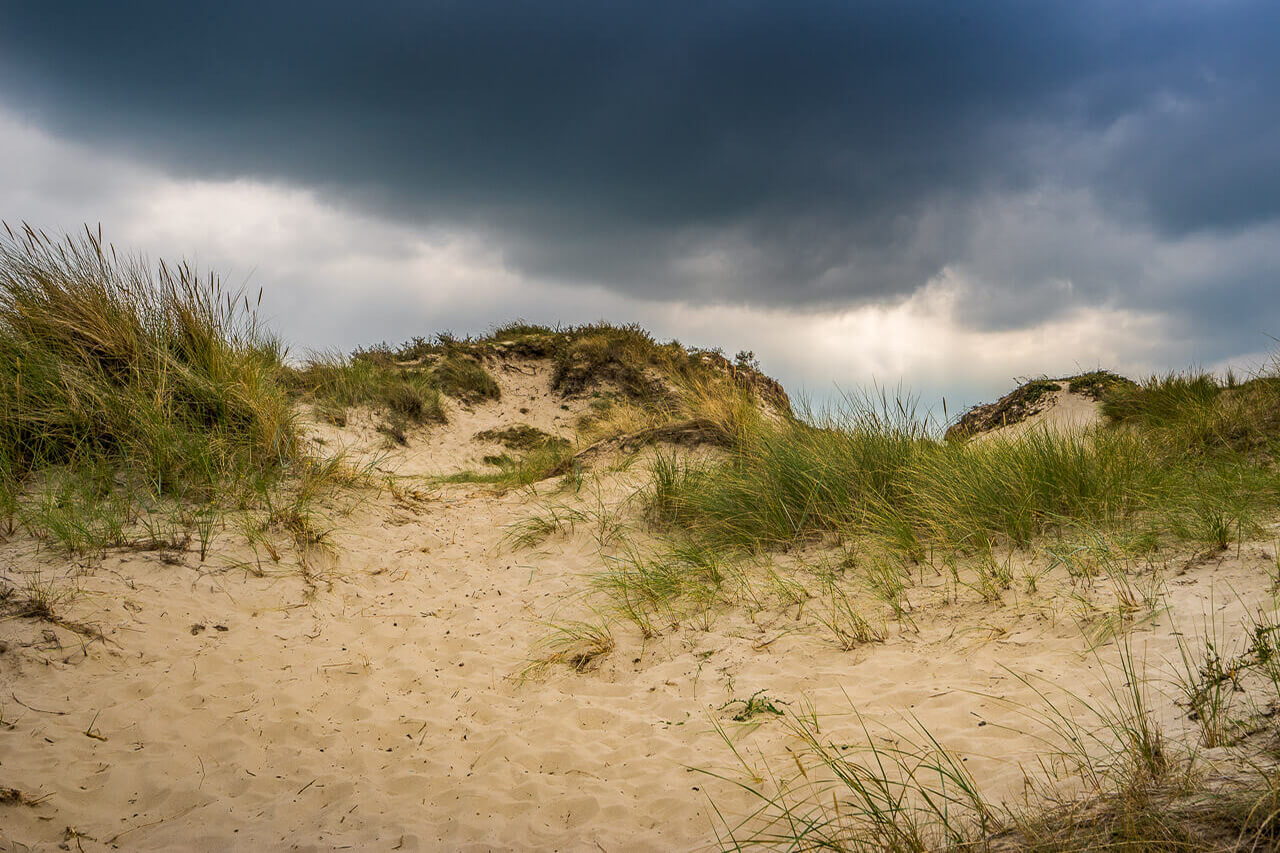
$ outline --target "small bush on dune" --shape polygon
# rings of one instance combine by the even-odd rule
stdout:
[[[469,404],[500,399],[500,390],[497,383],[477,360],[464,355],[449,353],[439,360],[430,372],[432,380],[442,392]]]
[[[552,381],[553,387],[566,393],[579,393],[604,381],[614,383],[628,395],[638,399],[659,400],[663,397],[662,388],[646,372],[648,368],[674,367],[676,362],[687,357],[684,349],[676,344],[660,345],[646,332],[635,326],[614,326],[602,323],[592,327],[584,327],[576,331],[556,356],[556,363]]]
[[[1086,396],[1096,401],[1100,401],[1120,390],[1136,387],[1136,383],[1129,379],[1107,370],[1101,369],[1067,378],[1068,391]]]
[[[523,423],[519,423],[500,429],[496,428],[481,431],[475,434],[474,439],[501,444],[511,450],[528,451],[551,447],[567,448],[570,444],[567,440]]]
[[[558,476],[575,479],[578,473],[574,465],[572,445],[563,441],[550,441],[515,457],[505,454],[485,457],[486,464],[493,466],[498,470],[481,471],[464,471],[440,477],[439,482],[472,483],[489,483],[504,489],[525,486]]]
[[[438,388],[430,375],[422,369],[403,369],[384,366],[372,360],[361,358],[346,359],[336,355],[315,356],[304,368],[293,374],[293,386],[311,395],[324,419],[342,426],[345,422],[347,408],[362,405],[380,409],[399,420],[415,423],[444,422],[446,418]]]
[[[58,241],[28,227],[16,233],[6,227],[0,239],[0,479],[11,503],[27,477],[49,466],[105,466],[134,486],[158,495],[211,494],[220,483],[278,473],[298,452],[290,404],[279,381],[284,348],[260,330],[247,300],[223,292],[216,277],[201,277],[188,265],[148,267],[139,259],[120,256],[97,233]]]
[[[478,360],[451,348],[433,356],[431,365],[410,363],[405,352],[436,346],[416,338],[397,352],[384,345],[358,350],[349,359],[337,354],[316,355],[302,368],[292,373],[292,384],[296,392],[311,398],[321,419],[340,426],[345,425],[348,407],[365,406],[382,412],[387,420],[385,426],[403,439],[403,430],[409,424],[444,423],[447,419],[441,395],[448,395],[469,405],[500,398],[499,385]]]

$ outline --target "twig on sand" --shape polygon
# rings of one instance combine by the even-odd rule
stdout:
[[[82,853],[84,853],[84,849],[81,842],[81,838],[87,838],[91,840],[96,840],[89,836],[80,832],[73,827],[69,825],[64,828],[64,841],[75,841],[78,850]]]
[[[100,711],[98,711],[89,725],[83,732],[86,736],[99,741],[105,742],[109,739],[100,732],[94,730],[94,726],[100,714]]]
[[[172,815],[136,825],[119,833],[103,842],[106,845],[110,846],[124,836],[134,831],[163,823],[170,820],[182,817],[199,807],[202,804],[194,804],[183,810]]]
[[[26,708],[35,712],[61,716],[66,716],[70,712],[60,711],[46,710],[34,707],[24,702],[11,692],[11,698],[16,702]]]

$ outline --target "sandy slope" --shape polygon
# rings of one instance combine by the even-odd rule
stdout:
[[[780,720],[768,715],[737,724],[725,702],[761,691],[798,712],[812,702],[825,734],[841,744],[864,740],[855,709],[876,732],[913,714],[947,745],[965,754],[974,773],[998,795],[1018,796],[1021,770],[1039,750],[1024,708],[1038,704],[1033,690],[1012,675],[1023,672],[1090,695],[1115,651],[1113,641],[1091,655],[1080,624],[1096,629],[1112,595],[1104,582],[1074,589],[1060,570],[1043,577],[1032,595],[1019,580],[997,605],[951,585],[945,573],[923,567],[909,597],[916,629],[891,622],[889,641],[841,652],[812,617],[818,602],[787,606],[770,595],[765,566],[751,568],[764,605],[757,611],[725,606],[646,643],[628,622],[614,626],[618,648],[587,673],[555,667],[543,679],[518,679],[548,621],[590,616],[585,580],[613,553],[587,522],[530,550],[503,542],[510,525],[547,505],[611,511],[640,545],[650,541],[630,495],[644,478],[644,459],[623,471],[598,470],[578,494],[555,492],[556,485],[499,496],[477,486],[372,495],[339,521],[336,557],[315,559],[309,575],[256,558],[228,531],[205,564],[194,554],[117,553],[75,564],[18,536],[0,546],[0,573],[18,586],[34,577],[81,590],[64,615],[102,629],[101,641],[35,619],[0,619],[0,784],[48,798],[36,806],[0,805],[0,837],[14,849],[301,849],[618,850],[697,849],[715,844],[718,821],[710,801],[728,818],[756,806],[732,781],[792,771],[791,738]],[[1130,626],[1131,645],[1156,669],[1176,654],[1171,629],[1196,630],[1205,614],[1230,627],[1267,592],[1264,545],[1247,543],[1239,553],[1160,556],[1170,611]],[[414,445],[381,463],[417,473],[467,460],[466,438],[519,400],[526,422],[552,429],[568,416],[530,380],[526,396],[460,416],[435,436],[453,451]],[[833,552],[815,546],[770,558],[776,572],[818,591],[812,568]],[[1186,722],[1168,699],[1156,698],[1159,712],[1171,727]],[[740,763],[712,727],[723,725],[746,762]],[[523,374],[503,376],[504,387],[525,387]]]
[[[466,470],[485,470],[484,456],[507,452],[499,443],[476,440],[477,433],[522,422],[549,434],[572,440],[576,419],[588,409],[588,398],[564,399],[550,390],[551,364],[546,360],[510,360],[492,359],[486,364],[501,389],[501,400],[474,406],[463,405],[448,397],[443,400],[448,418],[447,424],[415,433],[408,447],[400,447],[389,442],[376,428],[382,419],[354,410],[346,427],[340,428],[315,421],[310,412],[303,412],[307,430],[323,453],[344,452],[358,463],[375,462],[379,471],[406,476],[455,473]]]
[[[1060,390],[1051,393],[1044,408],[1022,421],[973,436],[971,440],[977,442],[988,441],[998,438],[1011,439],[1036,429],[1046,429],[1056,432],[1078,432],[1094,427],[1102,421],[1101,403],[1085,395],[1068,391],[1068,382],[1062,381],[1057,383]]]

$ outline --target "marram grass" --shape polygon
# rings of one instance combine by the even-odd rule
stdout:
[[[928,549],[972,553],[1000,545],[1025,546],[1034,539],[1074,525],[1105,529],[1122,525],[1225,547],[1254,529],[1259,515],[1276,504],[1280,486],[1269,449],[1276,436],[1261,433],[1263,399],[1273,405],[1272,384],[1257,384],[1252,391],[1216,393],[1210,412],[1145,417],[1134,402],[1118,422],[1068,434],[1036,428],[1017,437],[971,442],[939,442],[907,402],[850,399],[840,412],[806,420],[744,420],[724,460],[704,466],[665,456],[655,467],[650,488],[652,514],[719,546],[756,550],[824,534],[868,535],[910,559],[919,559]],[[1233,445],[1230,436],[1247,436],[1242,446]]]
[[[254,306],[240,294],[224,292],[216,276],[201,276],[187,264],[150,266],[138,258],[120,255],[95,232],[57,240],[29,227],[16,231],[6,226],[0,236],[0,514],[21,519],[36,532],[73,550],[123,543],[140,522],[178,504],[192,507],[193,519],[213,504],[233,505],[250,501],[303,462],[290,399],[282,382],[284,347],[257,324]]]

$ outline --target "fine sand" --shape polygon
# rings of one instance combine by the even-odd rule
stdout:
[[[843,652],[814,618],[819,587],[811,568],[833,558],[835,547],[817,544],[753,561],[759,608],[720,604],[647,642],[630,622],[613,622],[617,648],[580,673],[560,665],[522,679],[551,623],[596,618],[586,579],[617,555],[615,523],[640,549],[653,545],[636,500],[650,456],[622,465],[597,464],[577,493],[560,491],[558,481],[500,495],[483,486],[433,486],[415,476],[473,468],[498,448],[473,441],[476,431],[521,421],[568,437],[582,401],[568,404],[546,393],[545,368],[515,366],[499,374],[504,400],[469,410],[454,406],[449,425],[411,438],[409,448],[385,449],[371,419],[312,430],[329,451],[342,447],[400,478],[395,489],[369,490],[358,504],[335,508],[331,551],[275,562],[228,529],[203,563],[197,553],[122,551],[71,560],[16,533],[0,546],[0,576],[16,587],[79,592],[56,609],[63,621],[0,617],[0,783],[40,800],[37,805],[0,804],[0,849],[80,849],[684,850],[714,848],[726,828],[760,805],[734,783],[796,773],[785,720],[768,713],[735,723],[732,701],[763,691],[781,710],[817,714],[823,735],[838,743],[865,743],[863,726],[888,743],[914,718],[955,751],[993,797],[1016,798],[1042,747],[1033,711],[1055,685],[1098,698],[1121,635],[1155,674],[1177,657],[1173,631],[1236,625],[1266,594],[1270,544],[1245,542],[1238,552],[1161,554],[1134,580],[1163,587],[1167,611],[1130,614],[1117,633],[1105,631],[1116,598],[1104,579],[1074,586],[1060,567],[1042,576],[1031,593],[1021,575],[1030,557],[1014,554],[1017,579],[999,602],[988,602],[925,565],[907,595],[913,625],[888,618],[888,640]],[[530,548],[513,546],[510,526],[553,507],[577,509],[580,523]],[[1157,677],[1152,698],[1157,715],[1172,731],[1189,723]],[[769,574],[803,586],[812,598],[787,604]]]
[[[1071,392],[1067,381],[1059,381],[1059,391],[1050,392],[1042,408],[1034,414],[1022,421],[975,435],[970,440],[976,442],[990,441],[994,439],[1013,439],[1037,429],[1044,429],[1061,433],[1078,433],[1098,425],[1102,421],[1101,403],[1083,394]]]

